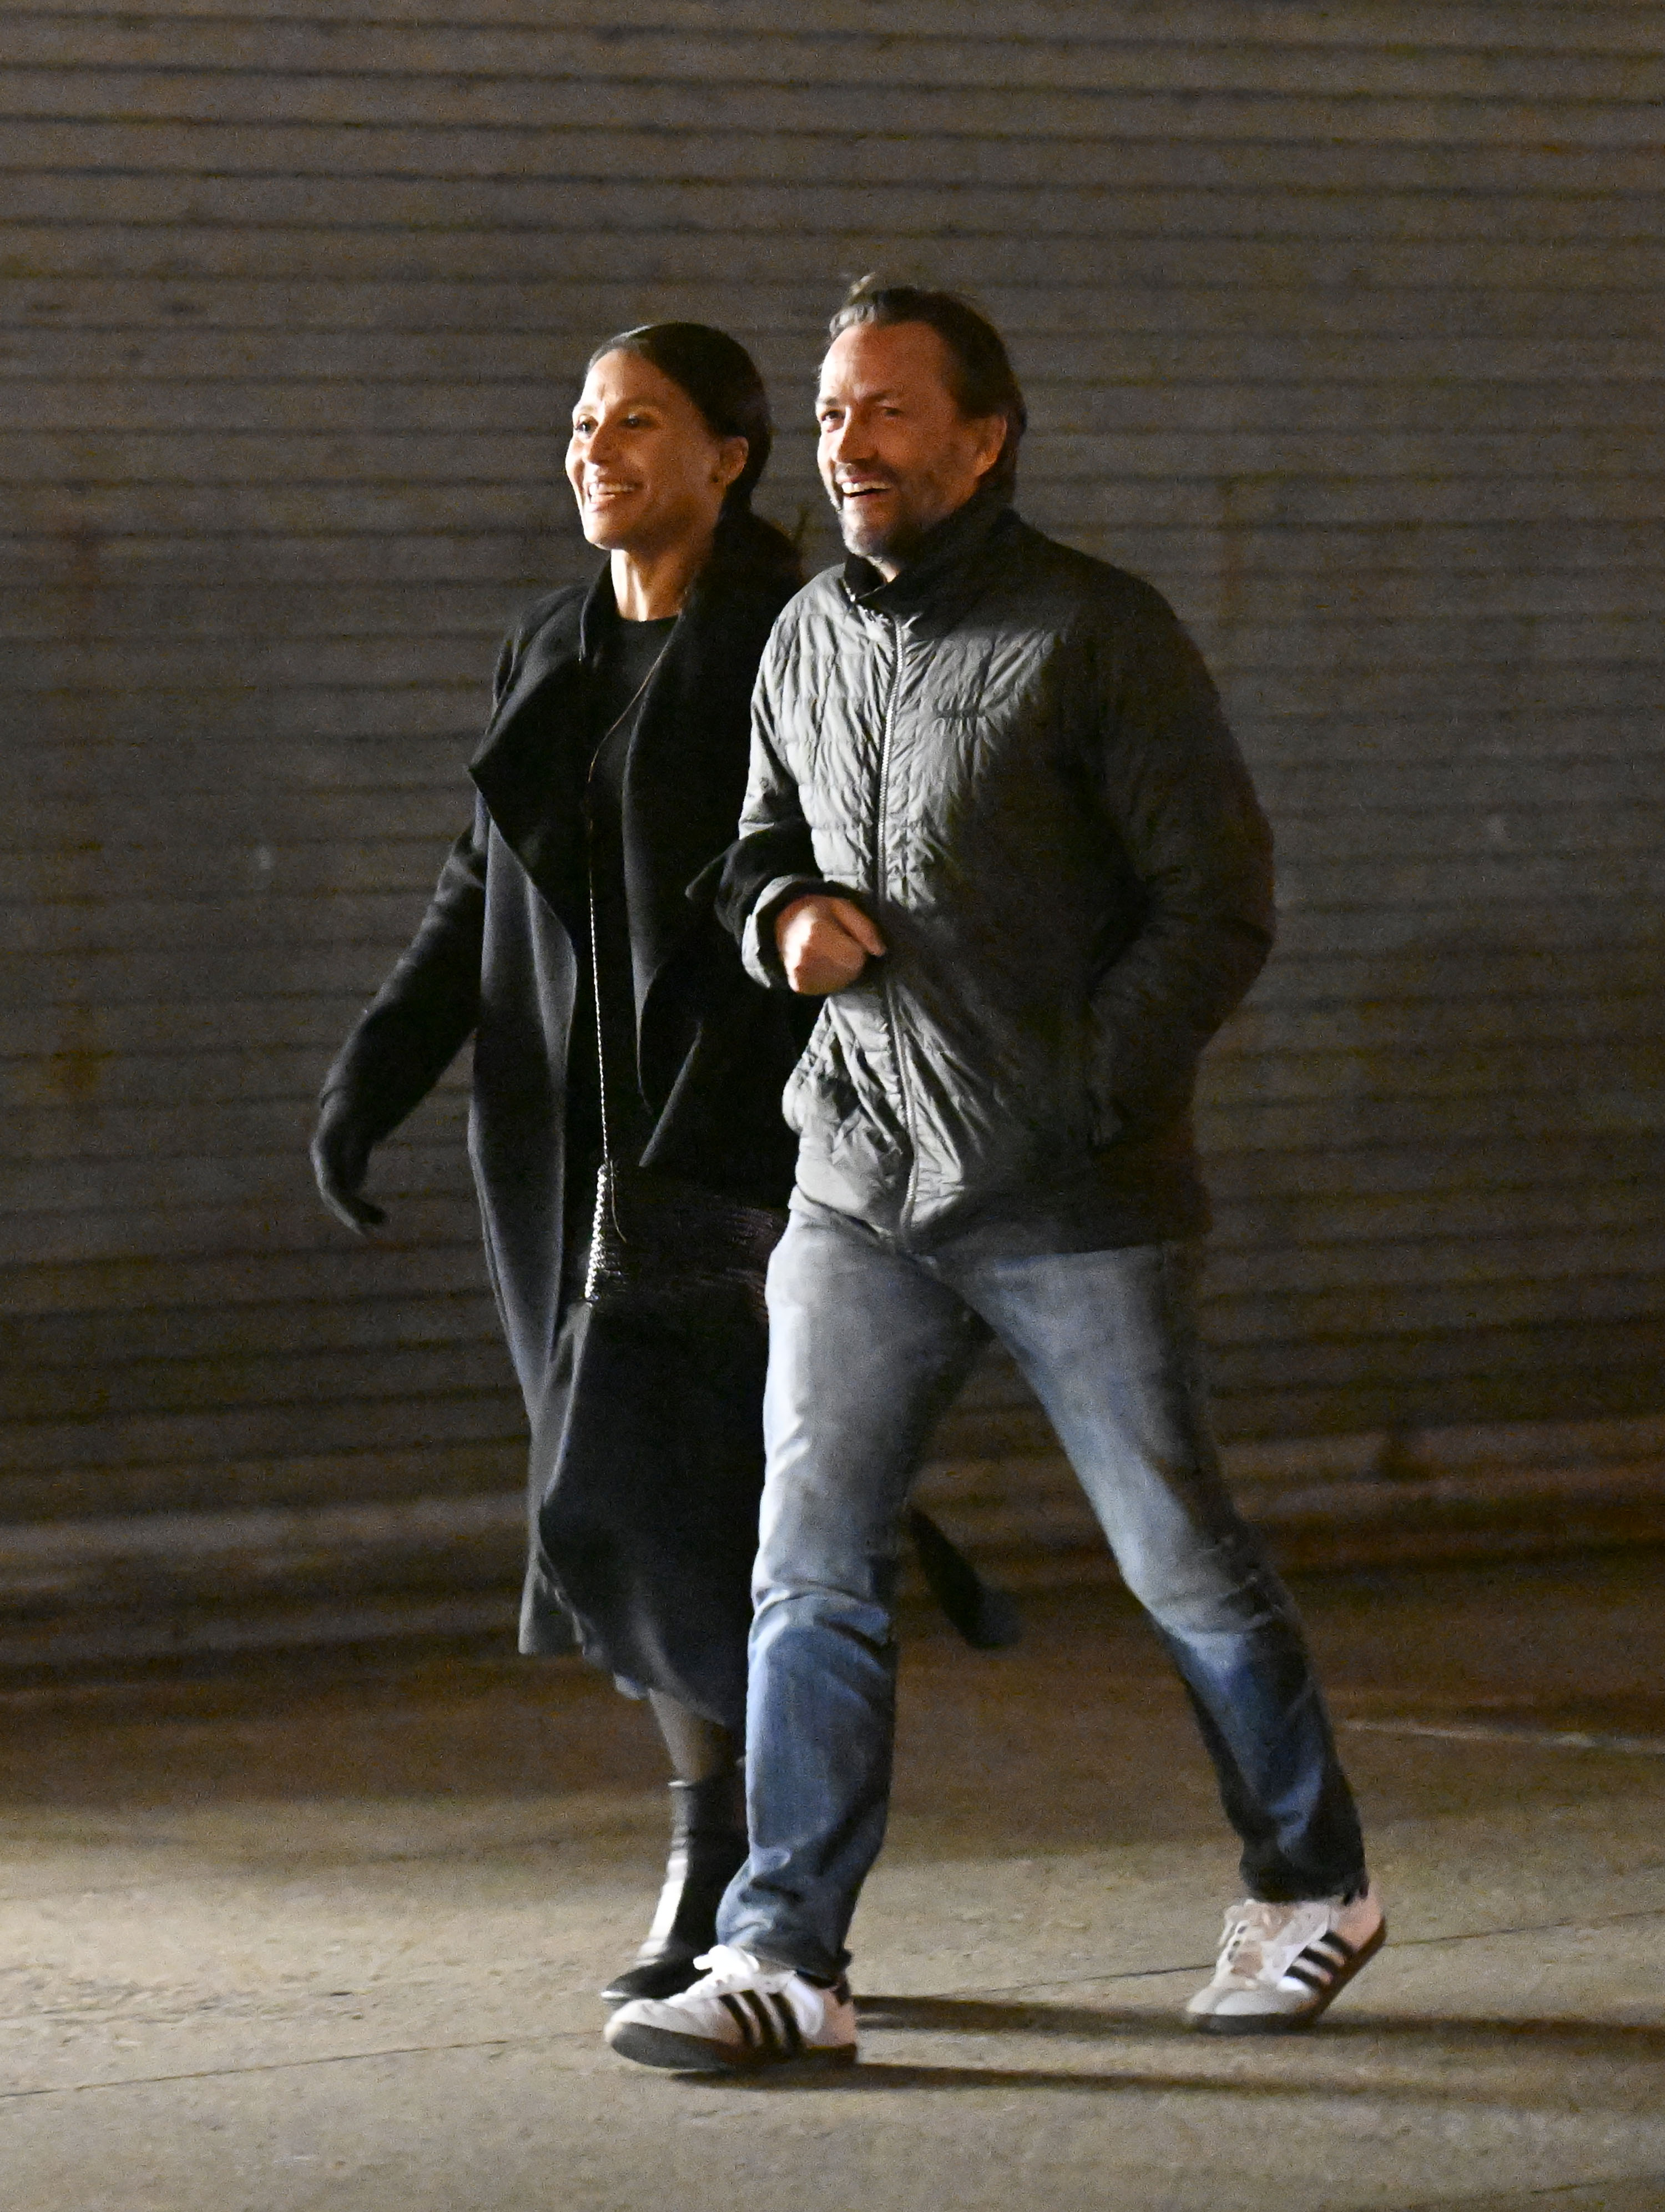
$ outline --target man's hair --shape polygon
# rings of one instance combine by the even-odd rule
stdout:
[[[951,366],[951,389],[963,415],[968,417],[1004,416],[1006,427],[1001,452],[982,481],[1010,495],[1015,484],[1018,447],[1027,425],[1026,404],[1002,338],[991,322],[970,301],[952,291],[884,283],[871,274],[857,281],[829,322],[829,338],[859,325],[924,324],[937,332],[947,350]]]

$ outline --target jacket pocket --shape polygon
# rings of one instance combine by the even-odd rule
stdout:
[[[788,1126],[801,1138],[808,1138],[825,1150],[834,1149],[860,1115],[860,1097],[849,1074],[840,1038],[829,1009],[823,1008],[805,1052],[789,1078],[782,1097],[782,1111]]]

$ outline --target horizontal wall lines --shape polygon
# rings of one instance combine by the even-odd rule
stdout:
[[[1522,661],[1630,666],[1649,662],[1662,644],[1653,608],[1627,613],[1605,605],[1587,612],[1446,615],[1431,607],[1410,616],[1375,616],[1361,604],[1336,605],[1318,601],[1315,586],[1310,598],[1281,616],[1251,617],[1246,611],[1222,623],[1221,644],[1231,668],[1245,674],[1262,666],[1291,669],[1315,661],[1338,672],[1433,662],[1455,669],[1520,668]],[[471,682],[494,658],[500,623],[453,629],[438,622],[416,634],[307,632],[246,639],[235,681],[240,684],[279,683],[303,692],[307,689]],[[225,674],[216,646],[235,631],[170,637],[164,616],[146,635],[149,641],[16,641],[6,688],[164,689],[199,678],[216,688]]]
[[[1295,184],[1276,190],[1225,182],[1189,190],[1134,191],[1120,183],[1042,186],[1029,183],[853,182],[830,178],[815,189],[815,230],[823,236],[880,234],[893,252],[940,236],[1007,238],[1018,223],[1055,237],[1197,244],[1240,237],[1267,243],[1324,241],[1645,244],[1656,242],[1662,188],[1579,193],[1551,188],[1471,190],[1455,210],[1444,190]],[[568,233],[803,235],[803,185],[682,176],[661,183],[629,185],[529,165],[496,179],[381,179],[357,169],[313,181],[282,171],[210,179],[145,168],[15,172],[8,197],[13,221],[42,228],[107,227],[117,216],[127,232],[184,225],[206,233],[477,236],[492,241],[546,234],[554,222]]]
[[[1571,927],[1562,936],[1515,939],[1513,912],[1488,933],[1483,912],[1460,940],[1415,947],[1415,965],[1402,963],[1388,991],[1369,951],[1349,956],[1322,947],[1303,951],[1280,942],[1246,1006],[1211,1050],[1226,1052],[1244,1027],[1297,1011],[1298,1018],[1352,1023],[1362,1000],[1373,1023],[1450,1021],[1472,1036],[1522,1018],[1510,1009],[1591,994],[1598,1008],[1607,1000],[1655,988],[1664,969],[1665,919],[1596,909],[1601,954],[1598,981],[1587,959],[1590,943]],[[331,958],[305,946],[290,957],[264,955],[257,977],[248,975],[240,953],[222,949],[191,975],[196,994],[154,995],[171,971],[135,955],[123,969],[131,995],[88,997],[70,988],[93,981],[98,969],[34,968],[27,956],[0,969],[31,994],[27,1004],[13,1003],[0,1030],[0,1066],[26,1063],[32,1055],[120,1053],[120,1070],[137,1070],[148,1061],[250,1044],[331,1043],[339,1033],[330,1025],[362,1004],[361,947]],[[1494,1014],[1476,1012],[1472,1000],[1496,1000]],[[116,978],[99,978],[100,991],[109,994]]]
[[[331,529],[110,532],[92,542],[48,531],[0,532],[0,587],[70,589],[90,614],[102,599],[175,581],[192,545],[213,544],[216,568],[237,591],[336,574],[351,583],[390,582],[418,592],[432,583],[483,577],[527,594],[594,571],[595,556],[579,538],[568,508],[552,503],[547,528],[532,531],[487,526],[465,531],[416,530],[395,537],[364,526]],[[1628,589],[1637,573],[1656,571],[1665,561],[1665,538],[1656,518],[1642,522],[1457,521],[1402,514],[1313,524],[1264,515],[1242,520],[1218,508],[1211,522],[1140,525],[1137,544],[1145,566],[1158,573],[1218,577],[1225,544],[1243,582],[1321,576],[1339,592],[1363,588],[1376,573],[1397,580],[1401,589],[1494,579],[1502,588],[1528,589],[1537,579],[1622,577]],[[789,493],[783,479],[766,478],[760,503],[785,513]],[[1019,509],[1030,504],[1020,481]]]
[[[76,331],[115,335],[192,317],[196,328],[252,334],[270,327],[345,335],[360,329],[413,330],[439,338],[497,332],[521,340],[554,324],[605,335],[632,302],[651,295],[660,318],[713,309],[713,285],[720,288],[725,325],[824,343],[827,319],[854,270],[832,257],[814,270],[782,274],[770,269],[739,279],[709,260],[669,252],[645,256],[638,271],[571,276],[530,270],[517,282],[490,276],[381,274],[354,282],[313,273],[291,277],[174,275],[76,277],[7,276],[0,279],[0,312],[18,333],[67,316]],[[1531,283],[1432,282],[1357,283],[1343,270],[1332,283],[1311,283],[1310,270],[1287,270],[1275,280],[1244,276],[1240,257],[1224,258],[1217,277],[1184,283],[1117,281],[1073,283],[1054,269],[1002,277],[938,255],[937,281],[973,285],[1006,328],[1016,355],[1041,338],[1097,341],[1101,332],[1181,334],[1197,319],[1211,335],[1280,330],[1285,337],[1427,337],[1434,306],[1443,319],[1432,327],[1452,340],[1521,336],[1511,325],[1530,313],[1529,336],[1623,342],[1655,328],[1639,304],[1650,297],[1651,280],[1591,288],[1589,298],[1571,295],[1537,270]],[[1395,321],[1417,311],[1424,319],[1406,330]]]
[[[813,19],[726,27],[720,14],[673,27],[641,20],[592,32],[565,10],[560,24],[484,26],[436,12],[407,28],[397,20],[339,16],[326,28],[276,15],[249,24],[230,11],[175,15],[160,9],[143,22],[114,9],[63,15],[25,7],[9,21],[8,62],[64,73],[343,76],[376,81],[441,77],[449,84],[571,79],[702,83],[729,77],[786,84],[910,81],[910,66],[929,88],[963,89],[1029,79],[1044,91],[1290,89],[1344,98],[1362,93],[1602,100],[1645,97],[1661,75],[1661,57],[1642,40],[1608,47],[1597,37],[1575,42],[1448,37],[1425,52],[1414,37],[1338,40],[1314,13],[1276,39],[1258,27],[1188,35],[1154,18],[1099,19],[1096,35],[1055,35],[1045,17],[1003,22],[996,33],[940,15],[932,28],[891,15],[861,28]]]
[[[1330,1049],[1313,1034],[1283,1044],[1249,1042],[1218,1045],[1204,1066],[1200,1109],[1209,1120],[1211,1148],[1222,1154],[1287,1149],[1287,1133],[1300,1122],[1289,1110],[1316,1104],[1331,1116],[1325,1140],[1344,1149],[1378,1150],[1412,1143],[1412,1128],[1461,1143],[1468,1101],[1480,1109],[1468,1127],[1476,1143],[1510,1115],[1545,1137],[1626,1132],[1656,1139],[1665,1134],[1665,1103],[1657,1097],[1665,1026],[1656,989],[1630,1030],[1619,1035],[1597,1012],[1584,1026],[1547,1019],[1528,1001],[1515,1001],[1512,1021],[1465,1038],[1451,1025],[1365,1011],[1337,1024]],[[195,1159],[206,1135],[218,1133],[227,1158],[289,1160],[333,1051],[333,1039],[307,1043],[283,1041],[228,1069],[226,1056],[206,1055],[200,1070],[184,1054],[152,1060],[137,1052],[107,1080],[94,1054],[64,1052],[39,1083],[10,1084],[15,1162]],[[423,1120],[424,1144],[461,1127],[466,1103],[458,1080]],[[461,1171],[460,1152],[446,1167],[447,1188]],[[1375,979],[1389,997],[1393,973],[1383,968]]]
[[[370,872],[403,885],[422,882],[473,807],[472,787],[462,776],[374,811],[353,797],[335,805],[301,790],[263,797],[259,789],[205,794],[173,807],[160,801],[149,825],[129,822],[118,805],[100,811],[83,803],[58,810],[55,838],[53,809],[30,810],[37,834],[0,831],[0,846],[17,864],[0,899],[23,904],[154,889],[178,896],[265,896],[274,890],[367,888]],[[1665,751],[1645,762],[1622,761],[1599,780],[1548,777],[1540,793],[1512,793],[1512,775],[1501,770],[1491,782],[1432,775],[1413,798],[1371,793],[1367,779],[1317,773],[1298,805],[1285,796],[1281,779],[1261,776],[1261,796],[1277,824],[1282,860],[1293,864],[1404,845],[1430,856],[1522,853],[1600,855],[1656,848],[1665,822]],[[218,848],[204,851],[217,823]]]
[[[1297,386],[1321,394],[1333,387],[1449,397],[1497,385],[1505,389],[1577,383],[1601,388],[1665,380],[1656,346],[1594,331],[1580,337],[1461,333],[1432,337],[1378,333],[1281,335],[1267,331],[1185,334],[1131,331],[1119,325],[1091,336],[1054,333],[1044,353],[1024,363],[1024,386],[1090,395],[1138,383],[1193,389]],[[259,327],[247,331],[159,329],[145,322],[111,331],[15,323],[0,327],[0,376],[9,392],[63,376],[89,386],[134,382],[144,386],[212,383],[236,392],[246,382],[302,390],[429,386],[480,392],[488,408],[496,386],[548,389],[563,410],[593,341],[592,332],[531,328],[483,332],[316,330],[300,336]],[[805,351],[801,326],[784,333],[729,319],[769,375],[804,398],[816,353]]]
[[[318,1206],[304,1153],[313,1095],[335,1048],[418,920],[449,841],[465,818],[497,639],[540,590],[593,572],[561,476],[563,414],[595,337],[644,318],[717,315],[756,351],[783,428],[761,502],[835,557],[806,417],[810,379],[842,283],[861,269],[974,286],[1007,331],[1032,404],[1020,505],[1039,526],[1158,581],[1213,666],[1276,828],[1284,890],[1278,950],[1203,1065],[1198,1118],[1218,1216],[1206,1311],[1228,1435],[1650,1410],[1665,1370],[1665,763],[1659,109],[1665,9],[1285,3],[821,0],[803,25],[754,0],[657,0],[649,12],[568,0],[557,22],[516,1],[163,0],[149,10],[41,5],[0,29],[31,119],[0,130],[11,252],[1,285],[1,719],[15,730],[0,950],[1,1341],[11,1388],[0,1505],[44,1516],[230,1495],[254,1504],[512,1487],[523,1425],[495,1331],[464,1147],[467,1054],[373,1164],[391,1230],[359,1244]]]
[[[1408,384],[1399,374],[1177,376],[1085,375],[1064,385],[1025,379],[1032,435],[1100,435],[1153,431],[1190,437],[1256,431],[1374,431],[1377,435],[1533,434],[1563,429],[1657,428],[1665,409],[1665,364],[1647,376],[1479,377]],[[139,432],[188,428],[250,434],[325,429],[338,433],[489,434],[510,429],[562,441],[568,385],[550,374],[501,376],[481,386],[444,375],[386,377],[368,384],[343,374],[294,380],[249,367],[238,377],[189,377],[107,368],[104,374],[52,372],[45,364],[24,368],[19,349],[5,374],[6,418],[14,431]],[[806,381],[793,376],[776,396],[785,430],[808,436]]]
[[[542,578],[518,578],[502,584],[422,584],[410,587],[345,579],[335,587],[264,580],[198,586],[161,576],[75,586],[60,582],[0,585],[0,637],[19,645],[51,646],[72,629],[88,647],[125,641],[196,653],[203,673],[217,675],[210,654],[216,645],[248,639],[251,596],[258,591],[263,630],[289,644],[373,644],[393,652],[419,641],[472,653],[483,675],[511,619],[544,588]],[[1419,568],[1358,570],[1343,582],[1320,564],[1291,572],[1252,570],[1233,576],[1230,617],[1216,613],[1218,559],[1192,572],[1170,571],[1169,586],[1194,620],[1215,626],[1215,653],[1227,652],[1237,666],[1252,656],[1251,637],[1364,635],[1366,646],[1395,630],[1445,632],[1472,647],[1475,640],[1510,637],[1538,652],[1592,625],[1656,616],[1665,592],[1665,544],[1655,563],[1593,571],[1575,568],[1522,579],[1506,569],[1430,577]]]
[[[724,129],[818,137],[929,134],[945,143],[1099,141],[1119,138],[1267,143],[1322,137],[1358,146],[1377,143],[1453,151],[1471,145],[1510,148],[1541,142],[1604,153],[1654,147],[1658,134],[1656,99],[1568,100],[1463,95],[1294,94],[1170,91],[1081,93],[980,88],[945,91],[883,82],[802,88],[760,84],[742,76],[700,82],[484,80],[455,88],[418,78],[393,79],[373,89],[359,78],[206,78],[188,74],[0,71],[0,115],[17,126],[111,133],[155,124],[179,137],[193,126],[278,131],[285,126],[337,133],[375,127],[431,137],[490,132],[502,139],[579,127],[709,133]]]
[[[1119,17],[1131,38],[1183,43],[1291,44],[1348,50],[1387,45],[1547,53],[1656,52],[1661,10],[1656,5],[1516,4],[1509,9],[1436,0],[1354,0],[1346,7],[1291,4],[1290,0],[1124,1]],[[464,29],[547,33],[548,15],[520,0],[367,0],[362,7],[332,0],[159,0],[140,16],[111,9],[108,0],[32,0],[24,18],[42,23],[114,21],[122,25],[285,24],[361,29]],[[823,35],[1036,38],[1055,44],[1104,41],[1103,9],[1093,0],[817,0],[817,27]],[[766,0],[654,0],[634,10],[628,33],[779,32],[780,12]],[[562,23],[617,36],[622,28],[615,0],[565,0]]]
[[[457,474],[414,483],[398,475],[366,478],[350,474],[300,482],[276,476],[254,488],[231,479],[204,484],[181,475],[137,485],[124,481],[15,483],[10,487],[14,516],[27,530],[118,535],[234,532],[243,526],[272,537],[337,536],[348,523],[401,537],[456,527],[471,533],[496,525],[549,537],[565,520],[565,493],[552,483]],[[1376,528],[1385,524],[1657,525],[1662,489],[1656,478],[1609,475],[1531,477],[1504,469],[1491,476],[1438,477],[1413,483],[1386,471],[1378,477],[1256,477],[1235,479],[1230,495],[1243,526]],[[1156,471],[1145,477],[1028,479],[1024,505],[1032,521],[1065,538],[1092,532],[1123,536],[1148,528],[1219,529],[1221,495],[1218,479],[1201,475],[1185,481]]]
[[[481,1339],[500,1346],[497,1321],[484,1287],[428,1292],[393,1291],[377,1297],[283,1297],[252,1303],[244,1317],[258,1327],[264,1354],[302,1353],[315,1345],[337,1352],[354,1343],[410,1349],[479,1332]],[[84,1357],[87,1343],[99,1339],[113,1358],[192,1360],[223,1347],[231,1323],[210,1306],[150,1310],[84,1305],[74,1313],[10,1313],[0,1317],[0,1341],[7,1353],[48,1365],[71,1364]]]
[[[1377,475],[1414,477],[1418,486],[1520,474],[1534,481],[1630,472],[1643,481],[1665,475],[1665,424],[1648,428],[1607,423],[1501,429],[1361,428],[1079,429],[1035,424],[1021,446],[1022,483],[1030,496],[1062,486],[1078,493],[1110,490],[1143,480],[1228,482],[1234,497],[1265,500],[1275,481],[1363,483]],[[297,428],[278,422],[251,430],[0,429],[0,480],[12,483],[233,482],[252,487],[269,476],[290,491],[337,483],[535,482],[537,489],[569,501],[562,469],[568,436],[564,427],[455,428]],[[1215,526],[1230,530],[1234,517],[1219,515]]]
[[[1595,868],[1582,855],[1500,852],[1485,856],[1300,863],[1282,870],[1279,893],[1285,942],[1292,947],[1375,950],[1413,927],[1483,927],[1488,917],[1521,927],[1553,908],[1569,935],[1582,915],[1589,928],[1626,923],[1621,909],[1631,901],[1654,902],[1665,893],[1665,856],[1655,850],[1605,853]],[[392,948],[419,919],[427,886],[414,878],[397,890],[348,888],[313,893],[255,890],[206,898],[121,897],[0,904],[0,951],[39,955],[138,951],[191,945],[207,924],[231,932],[245,953],[287,945],[364,943]]]
[[[155,1255],[118,1253],[64,1260],[21,1255],[0,1271],[8,1313],[75,1315],[88,1310],[162,1315],[195,1306],[258,1309],[282,1298],[374,1299],[386,1296],[486,1291],[479,1237],[473,1229],[451,1241],[413,1245],[403,1218],[370,1243],[340,1233],[326,1245],[320,1228],[310,1243],[287,1249],[216,1250],[213,1247]]]
[[[1395,1041],[1394,1024],[1361,1025],[1346,1053],[1291,1054],[1218,1053],[1203,1075],[1200,1108],[1217,1171],[1242,1162],[1218,1187],[1237,1199],[1304,1204],[1325,1219],[1345,1200],[1355,1221],[1381,1224],[1395,1209],[1511,1191],[1516,1217],[1523,1183],[1517,1170],[1489,1169],[1482,1158],[1457,1158],[1443,1176],[1425,1175],[1408,1189],[1375,1186],[1370,1154],[1394,1163],[1419,1141],[1481,1149],[1504,1127],[1537,1148],[1533,1184],[1546,1198],[1540,1228],[1566,1214],[1556,1194],[1564,1187],[1629,1193],[1614,1219],[1634,1222],[1662,1212],[1662,1201],[1631,1187],[1632,1172],[1665,1149],[1665,1109],[1656,1095],[1665,1053],[1665,1021],[1655,1000],[1650,1031],[1629,1038],[1535,1036],[1529,1015],[1507,1037],[1468,1046],[1425,1038],[1408,1048]],[[58,1103],[9,1105],[9,1155],[0,1171],[7,1207],[40,1214],[103,1210],[148,1192],[189,1203],[261,1196],[305,1183],[305,1144],[317,1095],[334,1042],[283,1053],[295,1064],[277,1096],[208,1083],[202,1097],[180,1103],[179,1088],[157,1081],[149,1104],[142,1080],[101,1103],[96,1069],[64,1069],[88,1088]],[[447,1114],[434,1114],[378,1174],[378,1188],[426,1199],[467,1195],[462,1100]],[[1331,1176],[1310,1167],[1289,1185],[1269,1158],[1297,1150],[1289,1135],[1298,1125],[1302,1146],[1348,1156]],[[1633,1139],[1638,1155],[1626,1168],[1609,1166],[1597,1148]],[[1550,1164],[1556,1147],[1572,1148],[1559,1170]]]
[[[595,183],[622,176],[642,185],[850,186],[857,149],[861,181],[890,189],[921,185],[1027,185],[1050,188],[1145,185],[1318,191],[1382,189],[1461,194],[1470,188],[1577,198],[1658,193],[1657,161],[1647,150],[1553,144],[1478,146],[1237,139],[976,137],[872,131],[806,131],[785,137],[741,120],[727,129],[589,127],[582,118],[554,133],[532,127],[424,131],[391,126],[247,123],[238,127],[184,121],[0,123],[0,169],[46,177],[100,173],[289,181],[319,176],[444,187],[461,183],[535,185],[552,161]]]
[[[1576,110],[1644,102],[1665,92],[1665,58],[1656,52],[1476,51],[1452,46],[1428,54],[1401,43],[1338,51],[1329,45],[1105,35],[1091,42],[1012,34],[921,38],[900,28],[874,38],[824,30],[814,19],[726,35],[691,31],[592,34],[564,23],[530,34],[431,25],[412,37],[381,26],[315,33],[272,21],[244,27],[197,19],[185,27],[81,16],[70,26],[26,12],[9,22],[0,83],[20,106],[56,91],[69,104],[118,114],[135,96],[188,115],[204,94],[242,84],[275,94],[277,106],[300,88],[326,94],[349,86],[422,111],[458,109],[529,93],[557,96],[576,84],[604,93],[626,87],[646,93],[725,92],[739,86],[790,93],[907,90],[946,104],[1004,88],[1017,97],[1041,95],[1067,110],[1091,99],[1283,100],[1397,112],[1408,106],[1530,103]]]
[[[566,239],[550,228],[508,232],[394,226],[307,227],[70,222],[12,226],[7,242],[7,283],[17,287],[84,279],[181,286],[326,281],[387,287],[454,283],[465,301],[483,286],[700,282],[717,290],[781,281],[783,262],[802,271],[817,253],[836,300],[841,271],[879,258],[871,234],[754,230],[714,232],[691,226],[590,232]],[[1338,241],[1166,236],[1145,240],[1064,232],[1057,242],[1069,251],[1068,290],[1113,300],[1124,289],[1233,290],[1297,287],[1342,295],[1455,290],[1560,297],[1570,287],[1618,300],[1656,288],[1665,270],[1665,251],[1655,241],[1565,240],[1553,247],[1528,240]],[[1036,241],[940,224],[919,237],[939,281],[989,292],[1026,285]],[[1574,265],[1556,283],[1551,253]]]

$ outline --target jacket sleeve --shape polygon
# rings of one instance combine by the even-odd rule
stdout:
[[[380,1141],[404,1120],[432,1089],[477,1027],[479,1012],[489,819],[483,803],[477,799],[473,819],[453,844],[419,928],[332,1062],[320,1089],[320,1099],[344,1093],[372,1144]],[[491,701],[494,713],[508,689],[524,646],[548,604],[541,601],[503,640],[494,671]]]
[[[785,903],[808,892],[840,888],[826,884],[817,867],[811,830],[802,813],[796,784],[777,744],[780,685],[785,656],[779,623],[764,652],[753,695],[750,766],[737,839],[724,857],[714,904],[719,919],[740,942],[743,963],[753,980],[769,988],[787,988],[775,943],[774,921]]]
[[[1093,992],[1094,1041],[1091,1082],[1098,1141],[1139,1136],[1186,1109],[1201,1050],[1250,987],[1270,951],[1275,928],[1271,832],[1201,656],[1160,594],[1143,585],[1131,620],[1107,625],[1094,643],[1097,728],[1090,743],[1098,791],[1139,887],[1141,916],[1136,933],[1102,975]]]
[[[489,822],[483,802],[477,802],[474,820],[453,844],[421,925],[334,1060],[322,1085],[321,1097],[344,1091],[370,1142],[379,1142],[412,1111],[439,1079],[475,1028],[479,1012]]]

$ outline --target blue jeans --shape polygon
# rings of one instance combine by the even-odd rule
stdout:
[[[1187,1688],[1242,1850],[1249,1892],[1272,1902],[1347,1894],[1366,1881],[1358,1822],[1292,1603],[1224,1489],[1209,1426],[1194,1312],[1194,1249],[1174,1244],[1010,1258],[897,1254],[859,1228],[794,1215],[769,1267],[770,1357],[764,1412],[767,1462],[750,1654],[747,1761],[750,1856],[722,1900],[719,1938],[824,1978],[839,1973],[858,1893],[883,1842],[890,1785],[896,1671],[892,1611],[906,1500],[931,1429],[991,1333],[1007,1348],[1042,1403],[1106,1533],[1126,1583],[1151,1616]]]

